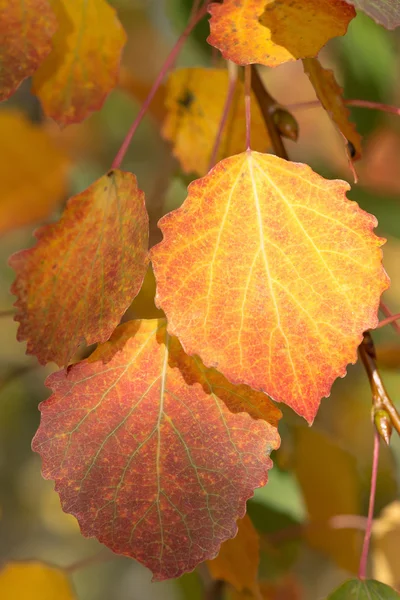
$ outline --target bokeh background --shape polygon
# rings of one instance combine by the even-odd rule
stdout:
[[[347,577],[357,572],[364,520],[345,515],[367,515],[373,434],[370,415],[371,396],[364,371],[359,364],[349,367],[347,377],[335,383],[330,399],[325,399],[312,429],[288,409],[280,427],[282,447],[275,455],[269,483],[248,502],[248,511],[262,538],[261,578],[273,586],[265,588],[265,598],[323,598]],[[94,540],[84,539],[74,518],[63,513],[52,483],[41,478],[39,457],[31,451],[30,444],[39,422],[38,403],[49,395],[43,380],[56,366],[40,367],[35,358],[25,356],[25,344],[16,342],[17,325],[10,316],[0,316],[0,562],[36,558],[69,568],[79,600],[197,600],[213,590],[205,565],[178,580],[152,584],[150,572],[132,560],[114,556]],[[27,80],[10,100],[0,107],[0,172],[7,186],[1,186],[0,203],[4,215],[10,186],[27,176],[14,143],[19,130],[8,121],[11,108],[21,112],[44,131],[65,158],[65,168],[58,174],[60,189],[43,220],[0,234],[0,311],[10,311],[14,300],[9,291],[14,276],[6,261],[11,253],[34,244],[32,233],[38,224],[57,219],[68,197],[82,190],[107,171],[144,97],[171,47],[187,23],[191,0],[112,0],[128,35],[119,87],[111,93],[102,110],[81,123],[62,130],[44,118]],[[364,157],[357,165],[360,180],[347,195],[379,219],[378,233],[387,239],[383,262],[393,282],[384,299],[393,312],[400,312],[400,117],[355,107],[350,114],[363,138]],[[351,23],[346,37],[332,40],[319,55],[324,65],[333,68],[347,98],[365,99],[400,106],[400,31],[388,32],[360,13]],[[161,137],[162,108],[154,106],[140,126],[123,166],[135,173],[147,197],[153,243],[161,239],[156,226],[157,217],[182,204],[190,177],[183,175],[166,142]],[[377,578],[400,587],[400,509],[397,503],[400,471],[400,440],[394,434],[390,449],[382,447],[377,494],[375,535],[369,572]],[[293,109],[301,130],[298,142],[285,142],[291,159],[307,163],[324,176],[352,181],[341,137],[322,108]],[[315,100],[315,94],[299,62],[261,71],[270,92],[283,106]],[[400,336],[389,326],[374,333],[381,372],[390,395],[400,410]],[[186,44],[176,66],[210,66],[216,59],[205,42],[209,27],[204,20]],[[28,212],[53,172],[36,164],[37,142],[20,138],[23,149],[31,154],[38,190],[28,184],[23,191]],[[154,281],[149,271],[143,289],[128,313],[130,317],[151,317],[159,315],[153,303]],[[276,585],[283,581],[287,594],[279,596]]]

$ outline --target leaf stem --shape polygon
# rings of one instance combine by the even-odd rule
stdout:
[[[370,383],[372,394],[373,409],[374,413],[383,409],[388,413],[391,423],[400,436],[400,416],[395,407],[386,390],[381,377],[378,371],[376,363],[376,356],[375,349],[372,338],[369,332],[365,332],[363,341],[359,347],[359,353],[366,371]]]
[[[365,533],[359,568],[358,577],[362,580],[366,579],[368,555],[372,530],[373,519],[377,477],[379,456],[380,440],[379,434],[375,430],[371,479],[370,493],[368,514],[367,521],[367,525]]]
[[[246,150],[250,150],[251,142],[251,98],[252,76],[252,69],[250,65],[247,65],[244,67],[245,71],[245,80],[244,84],[245,102],[245,108],[246,130]]]
[[[266,89],[255,65],[251,65],[252,79],[252,88],[256,97],[270,137],[272,146],[276,155],[288,161],[288,155],[280,134],[273,119],[273,114],[279,106]]]
[[[380,111],[400,116],[400,108],[382,103],[375,102],[359,99],[344,99],[344,103],[348,106],[364,108]],[[321,101],[317,100],[310,101],[292,104],[285,106],[289,110],[295,110],[308,109],[313,108],[322,107]]]
[[[185,42],[194,28],[201,19],[207,14],[208,2],[206,2],[197,13],[194,17],[190,19],[188,24],[183,32],[175,44],[165,61],[150,91],[139,112],[131,126],[110,168],[115,169],[119,168],[123,160],[128,149],[133,136],[146,113],[152,100],[168,71],[174,63]]]
[[[228,60],[228,71],[229,77],[228,90],[223,110],[214,144],[209,164],[209,171],[215,165],[217,158],[223,132],[227,121],[234,96],[238,74],[238,66],[234,63]]]
[[[387,305],[381,300],[380,303],[379,308],[380,310],[385,316],[388,319],[394,316]],[[400,334],[400,326],[395,320],[391,322],[390,322],[395,331]],[[382,326],[380,323],[378,326]]]
[[[398,313],[390,316],[389,316],[378,323],[376,329],[381,328],[389,324],[393,324],[394,323],[398,320],[400,319],[400,313]]]
[[[3,317],[9,317],[15,315],[16,313],[15,309],[10,309],[8,310],[1,310],[0,313],[0,318]]]

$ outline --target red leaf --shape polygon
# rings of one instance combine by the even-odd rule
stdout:
[[[215,371],[205,368],[198,359],[187,357],[177,339],[167,336],[164,320],[130,321],[117,329],[109,342],[99,347],[89,359],[50,376],[46,383],[55,393],[41,405],[41,424],[33,442],[33,449],[42,455],[44,477],[55,479],[64,510],[76,516],[84,535],[96,537],[116,552],[135,558],[153,571],[155,581],[175,577],[193,569],[201,561],[215,557],[222,542],[237,533],[236,520],[244,515],[246,502],[256,488],[265,484],[271,463],[268,453],[280,444],[276,426],[281,413],[264,394],[255,392],[244,386],[234,387]]]

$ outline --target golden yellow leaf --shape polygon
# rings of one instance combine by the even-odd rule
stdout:
[[[225,0],[222,4],[212,3],[209,10],[212,16],[210,20],[210,35],[207,41],[219,49],[224,57],[239,64],[251,64],[256,63],[273,67],[288,61],[317,55],[319,51],[332,37],[345,35],[349,21],[356,15],[354,8],[342,0],[284,0],[279,1],[271,0]]]
[[[173,72],[168,79],[166,99],[167,116],[163,126],[162,135],[173,144],[173,151],[185,172],[193,172],[203,176],[208,170],[211,156],[223,111],[228,88],[229,78],[228,71],[223,69],[185,68]],[[235,93],[221,140],[217,158],[219,159],[236,154],[245,150],[246,141],[245,121],[244,87],[242,81],[237,81]],[[268,133],[262,116],[254,95],[252,93],[252,117],[251,121],[252,149],[265,152],[270,146]]]
[[[41,562],[32,561],[34,562],[14,562],[6,564],[0,572],[0,598],[3,600],[75,600],[75,595],[71,585],[65,573],[60,569],[53,567]]]
[[[0,127],[2,134],[0,138],[0,176],[1,186],[0,209],[0,232],[2,232],[34,222],[45,219],[63,198],[66,192],[68,159],[42,126],[33,124],[21,113],[16,110],[5,109],[0,112]]]
[[[400,545],[400,501],[394,501],[383,510],[380,518],[375,521],[373,525],[373,541],[372,552],[373,574],[374,578],[393,587],[400,592],[400,555],[399,551]]]
[[[259,536],[247,514],[246,516],[238,521],[238,533],[234,538],[228,540],[223,543],[217,557],[207,563],[210,572],[213,578],[217,580],[223,580],[229,583],[236,588],[239,592],[245,589],[252,590],[258,587],[256,582],[259,562]]]
[[[345,138],[353,145],[354,153],[351,157],[354,160],[358,160],[361,156],[361,136],[357,131],[354,124],[349,120],[350,112],[344,103],[343,94],[343,90],[336,81],[332,70],[328,70],[323,68],[318,59],[314,58],[308,58],[303,60],[304,68],[305,72],[308,76],[314,88],[316,94],[322,105]]]
[[[53,50],[41,65],[33,78],[33,92],[40,98],[44,111],[62,126],[81,121],[94,111],[100,109],[106,97],[117,82],[121,52],[126,40],[126,35],[113,9],[103,0],[50,0],[58,22],[58,28],[53,40]]]

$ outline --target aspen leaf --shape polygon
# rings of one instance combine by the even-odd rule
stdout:
[[[347,581],[334,592],[328,596],[326,600],[399,600],[400,596],[397,592],[388,586],[378,581],[372,580],[364,580],[355,579]]]
[[[30,562],[14,562],[6,564],[0,572],[0,597],[5,600],[17,599],[20,600],[75,600],[76,596],[66,575],[62,570],[48,565],[44,563],[34,561]]]
[[[303,60],[304,69],[310,80],[314,88],[316,94],[322,105],[343,135],[353,146],[356,154],[350,158],[357,161],[361,156],[361,137],[357,131],[354,124],[349,120],[350,112],[344,103],[343,94],[343,90],[337,83],[333,71],[324,69],[318,60],[314,58],[308,58]]]
[[[272,464],[268,454],[280,444],[276,426],[281,413],[267,397],[244,386],[234,387],[219,373],[205,368],[199,360],[185,355],[177,339],[166,334],[165,320],[129,321],[117,328],[109,342],[99,347],[90,358],[50,376],[46,383],[55,393],[40,405],[41,423],[32,446],[42,456],[44,477],[54,479],[64,510],[77,517],[84,535],[96,537],[115,552],[132,557],[152,570],[155,580],[177,577],[193,568],[201,561],[215,557],[222,542],[236,534],[236,520],[244,516],[247,501],[255,489],[266,484],[268,470]]]
[[[206,40],[212,45],[218,48],[225,58],[242,65],[256,63],[272,67],[301,58],[315,56],[329,39],[345,34],[350,21],[356,14],[354,9],[343,0],[284,0],[280,2],[273,0],[247,0],[240,2],[236,0],[224,0],[223,4],[211,3],[209,10],[212,16],[210,20],[210,35]]]
[[[172,142],[174,154],[185,172],[192,172],[203,175],[207,172],[224,107],[229,81],[228,71],[223,69],[186,68],[173,71],[168,80],[166,98],[167,117],[164,123],[162,133],[165,138]],[[241,152],[245,149],[246,132],[245,119],[244,86],[238,79],[234,96],[219,147],[218,158],[223,158]],[[255,150],[266,151],[270,144],[268,133],[254,94],[252,94],[252,113],[251,126],[252,144]]]
[[[2,191],[0,202],[0,233],[9,230],[46,218],[64,197],[67,185],[67,175],[68,159],[58,147],[44,128],[31,122],[21,113],[16,110],[5,109],[0,112],[0,129],[2,133],[0,140],[0,176]]]
[[[41,364],[54,360],[59,366],[66,365],[83,339],[89,344],[107,340],[140,288],[148,265],[148,218],[144,203],[144,194],[137,187],[136,177],[130,173],[115,170],[102,177],[83,192],[71,198],[60,221],[40,228],[36,233],[38,241],[35,247],[14,254],[9,260],[17,275],[11,291],[18,297],[15,305],[18,310],[15,320],[19,321],[18,341],[27,340],[27,353],[36,355]]]
[[[347,3],[353,6],[358,10],[362,11],[373,19],[377,23],[383,25],[385,28],[390,30],[400,26],[400,4],[398,0],[346,0]]]
[[[344,196],[349,187],[346,182],[325,180],[305,165],[288,162],[275,156],[250,151],[223,160],[203,178],[191,183],[187,198],[181,207],[159,220],[164,240],[152,249],[152,261],[157,283],[156,303],[166,314],[170,333],[178,336],[186,352],[199,355],[207,366],[215,367],[234,383],[245,383],[288,405],[312,423],[321,399],[328,395],[334,379],[345,375],[347,363],[357,361],[357,349],[364,331],[377,325],[377,312],[380,295],[388,286],[388,279],[381,263],[381,239],[372,234],[377,220]]]
[[[33,74],[41,63],[52,50],[51,40],[57,28],[57,23],[55,15],[48,0],[25,0],[21,2],[10,0],[0,0],[0,101],[3,101],[13,94],[23,80]]]
[[[235,537],[224,542],[217,557],[208,563],[208,568],[213,578],[217,580],[223,580],[231,584],[239,592],[247,588],[250,591],[257,589],[257,577],[259,561],[260,543],[259,536],[252,523],[249,517],[246,514],[245,517],[238,521],[238,531]]]
[[[127,37],[113,9],[103,0],[50,0],[59,24],[53,40],[53,51],[41,65],[33,79],[33,91],[40,99],[45,113],[63,126],[82,121],[94,111],[100,109],[109,93],[117,83],[121,53]]]

